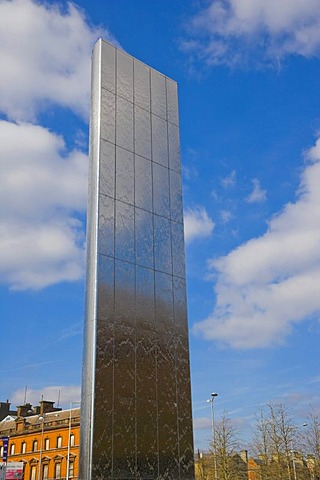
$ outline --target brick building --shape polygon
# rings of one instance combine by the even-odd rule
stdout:
[[[47,480],[68,478],[74,480],[78,478],[79,443],[80,423],[80,409],[76,408],[69,410],[64,410],[54,407],[54,402],[41,401],[39,406],[32,407],[30,403],[18,407],[16,412],[12,410],[0,423],[0,437],[9,436],[8,462],[24,462],[24,480]],[[3,457],[3,449],[1,445],[1,458]],[[69,475],[66,474],[69,466]]]

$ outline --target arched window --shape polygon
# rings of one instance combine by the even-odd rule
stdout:
[[[22,442],[21,445],[21,452],[22,454],[26,453],[26,442]]]
[[[36,440],[33,441],[33,446],[32,451],[34,452],[38,450],[38,441]]]
[[[15,453],[15,445],[13,442],[10,447],[10,455],[14,455]]]
[[[0,448],[0,456],[2,459],[3,455],[3,444]]]
[[[45,439],[44,448],[45,450],[49,450],[50,448],[50,442],[49,438],[47,438]]]
[[[62,437],[60,436],[58,437],[57,438],[57,448],[61,448],[62,446]]]
[[[70,446],[73,447],[75,446],[75,436],[76,435],[72,434],[70,436]]]

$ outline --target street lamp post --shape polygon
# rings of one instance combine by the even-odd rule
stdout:
[[[42,459],[43,448],[44,432],[45,414],[41,415],[43,416],[39,416],[38,420],[41,420],[42,424],[41,429],[41,439],[40,446],[39,461],[38,480],[41,480]]]
[[[214,467],[214,480],[218,480],[217,469],[216,447],[216,436],[215,431],[214,412],[214,405],[213,407],[214,399],[219,395],[216,393],[211,393],[211,398],[207,401],[211,403],[211,409],[212,429],[212,437],[213,447]]]

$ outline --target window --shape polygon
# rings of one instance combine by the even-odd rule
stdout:
[[[38,450],[38,441],[36,440],[33,441],[33,446],[32,451],[34,452]]]
[[[44,448],[45,450],[49,450],[50,448],[50,442],[49,438],[47,438],[45,439]]]
[[[11,444],[10,451],[10,455],[14,455],[15,453],[15,444],[13,444],[15,443]]]
[[[75,446],[75,436],[76,435],[72,434],[70,436],[70,446],[73,447]]]
[[[55,479],[59,480],[61,477],[61,463],[56,463],[55,465],[55,469],[54,476],[55,474]]]
[[[0,457],[3,458],[3,444],[0,448]]]
[[[44,480],[48,480],[48,464],[44,464],[43,466],[42,479]]]
[[[75,461],[71,460],[69,462],[69,478],[75,477],[74,476],[74,462]]]
[[[62,446],[62,437],[60,436],[58,437],[57,438],[57,448],[61,448]]]
[[[31,466],[30,475],[30,480],[36,480],[36,468],[38,467],[34,466]]]
[[[26,442],[22,442],[21,445],[21,452],[22,454],[26,453]]]

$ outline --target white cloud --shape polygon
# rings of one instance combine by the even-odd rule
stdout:
[[[195,325],[194,330],[208,339],[215,340],[240,348],[265,347],[282,342],[290,332],[294,324],[320,315],[320,298],[319,294],[320,274],[320,160],[320,144],[319,140],[307,155],[309,161],[302,174],[297,201],[284,206],[283,210],[272,218],[265,234],[251,240],[232,251],[226,256],[211,260],[210,267],[216,270],[218,278],[215,288],[217,299],[215,309],[209,317]]]
[[[186,243],[189,243],[194,240],[200,238],[205,238],[209,237],[212,233],[214,228],[214,223],[208,214],[205,208],[200,206],[192,209],[187,209],[184,215],[184,227]]]
[[[5,121],[0,121],[0,165],[1,179],[0,202],[1,206],[0,231],[0,282],[9,284],[13,289],[38,289],[62,281],[73,281],[83,277],[83,261],[84,237],[83,226],[77,215],[85,213],[87,189],[87,157],[82,152],[75,150],[67,152],[62,138],[42,127],[25,123],[15,124]]]
[[[316,162],[319,160],[320,156],[320,139],[318,139],[313,147],[306,152],[305,154],[306,160],[308,160],[312,162]]]
[[[16,390],[12,395],[10,401],[13,407],[24,404],[25,393],[27,392],[26,401],[34,406],[38,405],[43,397],[43,400],[52,401],[56,402],[56,407],[60,395],[60,404],[66,408],[68,408],[71,402],[79,402],[81,397],[81,387],[76,385],[72,386],[63,386],[59,385],[55,386],[48,386],[41,389],[32,389],[28,388],[26,392],[24,388]],[[80,405],[74,405],[75,408]]]
[[[66,219],[57,221],[53,220],[39,225],[35,223],[18,224],[7,222],[1,222],[0,227],[1,236],[0,243],[1,252],[0,257],[0,271],[1,281],[15,290],[33,289],[37,290],[63,281],[75,281],[83,278],[83,255],[84,237],[81,224],[71,219]]]
[[[255,179],[252,179],[253,189],[249,196],[245,200],[249,203],[260,203],[265,201],[267,197],[267,191],[261,188],[260,182],[257,178],[253,178]]]
[[[222,187],[227,188],[233,188],[236,184],[236,172],[234,169],[230,174],[225,177],[221,179],[221,183]]]
[[[184,41],[182,47],[189,53],[196,52],[208,65],[216,65],[225,64],[231,66],[239,66],[249,63],[274,62],[278,62],[288,54],[297,54],[305,57],[320,56],[320,13],[319,0],[211,0],[209,6],[195,15],[190,23],[191,38]]]
[[[57,4],[39,3],[29,0],[1,0],[0,5],[0,62],[1,66],[0,85],[0,112],[4,113],[9,119],[18,120],[34,120],[38,111],[47,109],[51,102],[70,108],[87,119],[89,108],[90,70],[90,61],[92,46],[99,36],[112,40],[109,33],[98,28],[90,26],[87,22],[82,11],[73,4],[69,2],[65,13],[60,9]]]

